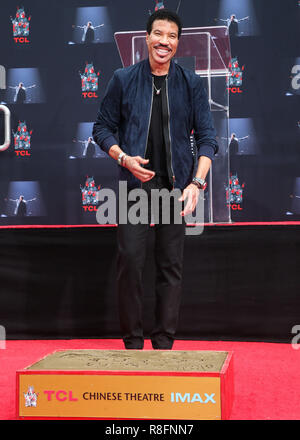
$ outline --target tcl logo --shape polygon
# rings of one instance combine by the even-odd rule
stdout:
[[[14,41],[17,43],[22,43],[20,44],[26,43],[30,43],[30,41],[26,38],[28,37],[14,37]]]
[[[94,92],[82,92],[83,99],[84,98],[98,98],[98,95]]]
[[[231,87],[227,89],[230,90],[228,91],[234,94],[239,93],[243,93],[243,91],[238,87]]]
[[[74,397],[73,396],[72,391],[58,390],[59,391],[51,390],[45,390],[44,393],[45,394],[47,395],[47,400],[49,401],[56,400],[61,402],[66,401],[78,401],[78,399]]]
[[[16,156],[31,156],[31,153],[27,150],[15,150]]]
[[[243,209],[240,204],[232,204],[230,205],[231,209],[235,211],[239,211],[243,210]],[[227,205],[228,206],[229,208],[229,205]]]
[[[98,210],[97,206],[93,205],[86,205],[84,206],[83,207],[84,211],[86,212],[88,211],[93,212],[97,212],[97,208]]]

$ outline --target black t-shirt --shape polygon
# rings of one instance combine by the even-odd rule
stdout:
[[[233,138],[230,143],[229,148],[230,155],[234,155],[238,154],[239,149],[238,140],[237,142],[236,138]]]
[[[86,32],[85,39],[85,43],[90,43],[94,41],[95,34],[94,29],[93,29],[90,27],[89,26]]]
[[[229,33],[230,37],[236,37],[238,34],[238,22],[233,20],[233,22],[232,20],[229,26]]]
[[[21,200],[19,203],[16,215],[19,216],[25,216],[27,212],[27,207],[25,202]]]
[[[144,167],[156,172],[156,176],[167,177],[168,175],[167,169],[166,152],[163,130],[162,96],[162,91],[158,95],[154,87],[154,92],[153,99],[151,119],[148,138],[148,141],[145,158],[149,159],[149,163]],[[164,84],[165,78],[166,80],[166,75],[162,76],[157,76],[153,75],[154,79],[154,83],[157,90],[160,90]]]
[[[19,103],[24,103],[26,100],[26,93],[24,89],[22,88],[20,88],[17,94],[17,97],[16,102]]]
[[[94,156],[95,152],[95,145],[91,142],[89,142],[87,148],[86,153],[86,157],[88,158],[92,158]]]

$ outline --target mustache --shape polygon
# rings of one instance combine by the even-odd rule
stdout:
[[[157,45],[153,47],[158,48],[166,49],[170,51],[171,50],[169,46],[160,44]]]

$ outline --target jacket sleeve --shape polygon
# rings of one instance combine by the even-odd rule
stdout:
[[[110,81],[108,85],[98,113],[97,118],[94,124],[92,133],[94,141],[99,145],[101,149],[107,153],[112,145],[119,144],[115,136],[118,130],[121,118],[121,100],[122,92],[120,80],[118,76],[118,71],[116,71]]]
[[[216,140],[216,133],[214,127],[213,121],[206,91],[204,87],[202,79],[198,76],[196,80],[196,86],[194,90],[194,100],[193,104],[194,116],[194,136],[197,148],[197,159],[201,156],[206,156],[213,160],[214,156],[218,151],[218,144]]]

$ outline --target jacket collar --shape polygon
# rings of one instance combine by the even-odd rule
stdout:
[[[150,58],[148,58],[144,60],[144,67],[145,65],[146,72],[148,75],[152,75],[149,59]],[[175,68],[175,64],[172,58],[171,60],[168,75],[168,77],[170,77],[174,74]]]

